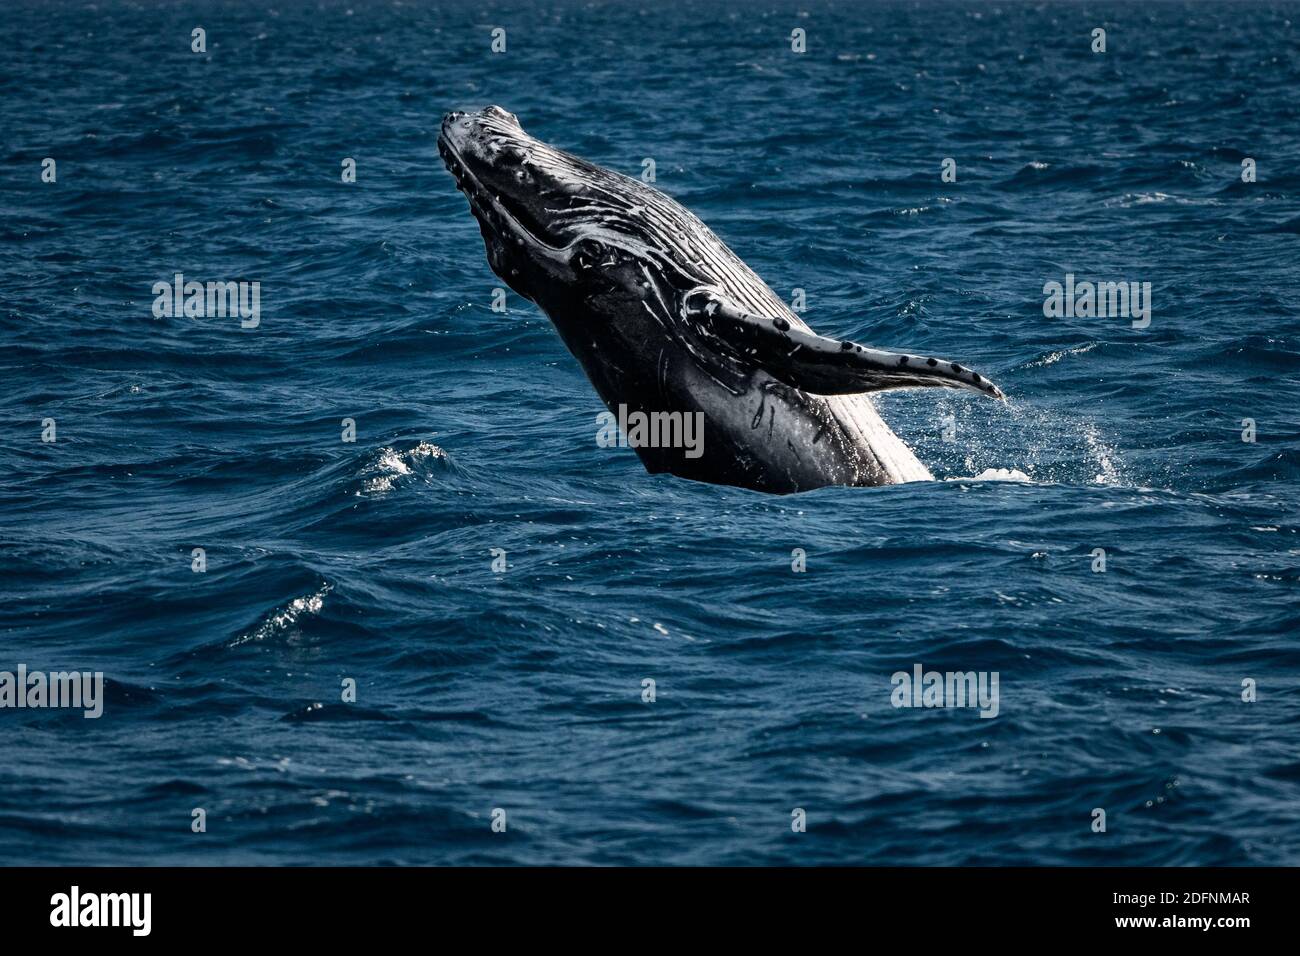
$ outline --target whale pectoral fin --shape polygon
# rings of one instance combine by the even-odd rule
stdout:
[[[836,395],[915,387],[944,387],[968,389],[1005,401],[1002,390],[982,376],[958,364],[946,360],[868,348],[846,340],[837,340],[794,328],[787,318],[752,315],[710,292],[701,289],[687,296],[685,313],[740,354],[762,367],[779,381],[812,394]]]

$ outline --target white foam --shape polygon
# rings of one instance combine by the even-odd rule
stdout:
[[[357,493],[358,495],[379,494],[391,491],[397,479],[412,474],[413,470],[412,466],[421,460],[428,458],[442,459],[447,457],[445,450],[429,442],[422,441],[407,451],[398,451],[391,447],[385,447],[380,450],[378,458],[372,466],[368,466],[364,471],[372,473]]]
[[[977,475],[966,477],[951,477],[944,480],[951,481],[1000,481],[1032,483],[1030,476],[1018,469],[992,468],[987,468]]]
[[[234,648],[245,643],[261,641],[278,633],[286,633],[297,627],[298,620],[305,615],[316,615],[320,613],[327,595],[332,589],[332,585],[325,583],[316,592],[295,598],[285,606],[272,612],[253,630],[236,638],[227,645]]]

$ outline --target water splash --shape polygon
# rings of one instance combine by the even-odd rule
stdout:
[[[291,635],[296,631],[299,620],[305,615],[317,615],[322,610],[325,598],[332,589],[332,585],[326,582],[315,592],[294,599],[285,606],[274,611],[252,630],[233,639],[227,646],[233,648],[251,642],[259,642],[278,635]]]
[[[402,451],[387,445],[379,451],[376,460],[364,467],[359,476],[363,478],[362,486],[354,493],[359,497],[385,494],[391,491],[399,479],[412,475],[422,463],[434,461],[449,462],[449,454],[442,448],[425,440],[410,448]]]

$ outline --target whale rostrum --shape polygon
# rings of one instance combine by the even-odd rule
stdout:
[[[538,305],[547,315],[607,406],[621,415],[703,415],[705,438],[691,456],[669,443],[638,444],[635,449],[648,471],[781,494],[834,485],[877,485],[931,479],[929,471],[879,417],[867,393],[888,389],[930,387],[964,389],[1002,400],[1000,389],[980,374],[949,360],[888,351],[817,335],[696,216],[649,184],[595,165],[550,146],[524,132],[515,116],[494,105],[477,112],[446,114],[438,142],[440,153],[478,221],[491,269],[515,291]]]

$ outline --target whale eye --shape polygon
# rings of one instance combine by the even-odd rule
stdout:
[[[576,243],[570,261],[573,266],[580,269],[589,269],[603,262],[607,259],[608,248],[602,243],[593,239],[585,238]]]

